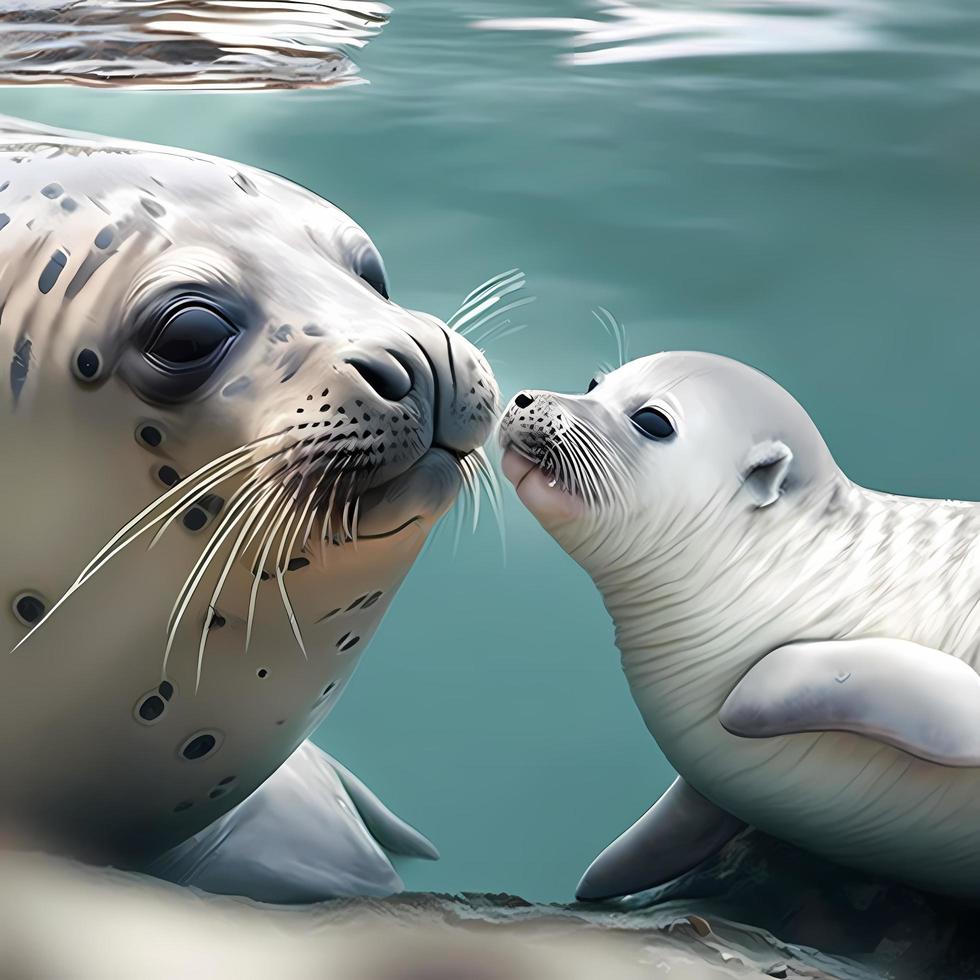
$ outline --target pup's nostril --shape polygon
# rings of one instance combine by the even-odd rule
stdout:
[[[347,363],[351,365],[371,388],[386,401],[398,402],[405,398],[412,389],[412,377],[406,368],[396,359],[389,357],[370,358],[362,356],[348,358]]]
[[[524,391],[516,396],[514,400],[516,405],[520,409],[524,409],[531,405],[535,398]]]

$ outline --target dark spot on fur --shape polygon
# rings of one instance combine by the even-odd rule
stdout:
[[[166,486],[171,487],[176,486],[180,481],[180,477],[178,473],[173,467],[164,465],[157,472],[158,479]]]
[[[197,532],[203,529],[208,524],[208,516],[206,512],[197,506],[193,507],[184,515],[183,522],[184,527],[190,531]]]
[[[34,625],[42,619],[46,611],[46,606],[43,600],[34,593],[20,595],[14,602],[14,611],[19,620],[26,625]]]
[[[32,342],[27,338],[23,338],[15,349],[10,369],[10,383],[15,402],[19,398],[29,375],[32,348]]]
[[[39,278],[38,287],[42,294],[48,294],[54,287],[67,264],[68,256],[64,251],[59,249],[52,256]]]
[[[42,195],[49,199],[56,199],[64,193],[63,187],[59,184],[55,182],[44,187],[41,191]]]
[[[151,695],[144,700],[140,705],[138,712],[141,719],[148,722],[157,721],[165,711],[166,705],[163,699],[158,695]]]
[[[159,203],[148,198],[142,198],[141,203],[145,211],[154,218],[162,218],[166,213],[166,209],[161,205]]]
[[[190,761],[196,761],[202,759],[214,751],[217,741],[214,735],[210,733],[203,733],[190,739],[181,749],[181,755],[186,759]]]
[[[152,425],[144,425],[138,430],[137,437],[142,444],[150,448],[157,448],[163,443],[163,435],[160,429]]]

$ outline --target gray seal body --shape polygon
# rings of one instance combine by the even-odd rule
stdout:
[[[703,353],[666,353],[625,364],[578,397],[529,390],[516,398],[503,417],[504,467],[524,503],[594,580],[614,621],[623,668],[643,719],[681,778],[671,791],[594,862],[579,887],[580,898],[607,898],[655,886],[694,866],[747,824],[842,863],[948,894],[978,896],[980,883],[980,505],[970,502],[905,498],[861,488],[843,475],[807,412],[775,382],[744,364]]]
[[[481,353],[435,318],[402,309],[389,299],[383,261],[366,233],[333,205],[284,179],[226,161],[173,149],[55,131],[4,119],[0,129],[0,349],[9,367],[0,397],[0,443],[4,456],[0,640],[0,781],[4,824],[11,833],[91,859],[138,867],[199,832],[252,794],[317,727],[334,705],[435,521],[449,508],[495,417],[497,388]]]

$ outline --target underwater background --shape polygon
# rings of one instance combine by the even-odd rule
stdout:
[[[616,347],[589,312],[601,304],[626,324],[631,357],[666,349],[705,349],[740,358],[771,374],[807,407],[848,476],[871,487],[938,497],[980,499],[980,11],[971,0],[756,0],[633,4],[608,0],[411,0],[395,6],[390,26],[356,58],[370,84],[326,91],[231,94],[120,92],[52,88],[0,89],[0,111],[58,125],[197,149],[244,161],[299,181],[341,206],[369,231],[385,256],[396,302],[448,317],[470,289],[505,268],[523,268],[537,303],[521,311],[529,327],[487,348],[506,397],[527,386],[582,391],[601,363],[616,361]],[[315,738],[438,845],[442,861],[399,866],[409,890],[511,892],[536,901],[569,900],[587,862],[665,790],[673,774],[639,718],[622,677],[609,621],[594,588],[504,487],[506,549],[491,518],[455,546],[452,521],[443,528],[404,584],[353,684]]]

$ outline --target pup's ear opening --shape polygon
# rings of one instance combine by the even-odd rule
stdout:
[[[755,445],[747,456],[742,472],[743,484],[759,508],[766,507],[776,502],[782,492],[794,458],[791,449],[779,440],[768,440]]]

